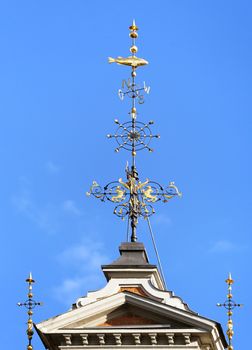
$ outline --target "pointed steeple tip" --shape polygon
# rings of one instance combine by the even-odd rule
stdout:
[[[226,283],[229,284],[233,284],[234,283],[234,279],[233,281],[230,271],[227,280],[226,278]]]
[[[35,281],[32,276],[32,274],[30,271],[28,278],[27,277],[26,282],[31,283],[35,283]]]
[[[133,18],[132,25],[128,28],[133,31],[137,31],[138,29],[138,28],[135,22],[135,18],[134,20]]]

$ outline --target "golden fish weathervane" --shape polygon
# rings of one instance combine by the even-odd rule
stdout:
[[[135,23],[134,19],[133,22],[131,26],[129,27],[130,31],[130,37],[131,37],[133,41],[133,45],[131,46],[130,51],[132,54],[132,56],[129,56],[125,58],[120,56],[116,58],[109,57],[108,60],[109,63],[116,63],[120,65],[123,65],[130,66],[133,68],[135,68],[149,64],[148,63],[148,61],[142,58],[138,58],[135,54],[137,53],[138,49],[136,45],[135,44],[135,40],[138,36],[138,28]]]
[[[174,182],[170,182],[167,186],[163,187],[156,182],[147,179],[143,182],[139,180],[136,164],[136,156],[138,151],[145,149],[152,153],[153,149],[149,146],[153,138],[159,138],[159,135],[152,135],[151,126],[154,122],[152,120],[146,123],[137,120],[138,115],[136,106],[137,102],[141,105],[144,101],[143,95],[149,93],[150,89],[144,82],[143,86],[137,85],[135,79],[137,74],[136,72],[137,68],[148,64],[147,60],[136,56],[138,49],[135,42],[138,36],[138,28],[134,20],[132,24],[129,28],[131,30],[129,35],[132,40],[132,44],[130,48],[131,56],[126,57],[108,58],[109,63],[117,63],[117,64],[131,67],[131,78],[122,81],[122,87],[118,92],[119,97],[122,101],[126,95],[132,102],[131,108],[129,114],[131,119],[121,124],[118,119],[114,120],[117,127],[116,133],[107,135],[108,138],[114,138],[118,145],[115,151],[118,152],[123,149],[129,151],[133,160],[130,168],[127,161],[126,172],[126,179],[124,182],[121,178],[117,181],[113,181],[102,187],[95,180],[86,195],[92,195],[102,201],[109,201],[116,204],[114,212],[117,216],[123,219],[127,216],[131,229],[131,242],[137,241],[136,230],[138,222],[138,218],[141,217],[148,220],[151,215],[156,212],[151,204],[161,201],[165,203],[176,196],[182,196]]]
[[[149,62],[144,59],[133,56],[128,56],[130,57],[125,58],[118,56],[120,57],[114,58],[109,57],[108,59],[109,63],[114,63],[114,62],[120,65],[125,65],[137,68],[137,67],[147,65],[148,63]]]

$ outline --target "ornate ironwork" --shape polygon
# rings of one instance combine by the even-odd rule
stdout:
[[[117,153],[122,148],[129,151],[134,152],[139,151],[145,148],[152,153],[153,149],[149,147],[152,138],[160,138],[160,135],[153,135],[151,131],[150,126],[155,122],[149,121],[146,125],[142,122],[136,121],[129,121],[124,123],[120,123],[118,119],[115,119],[115,123],[119,126],[118,127],[114,135],[108,134],[107,137],[110,138],[115,138],[118,146],[115,150]]]
[[[141,105],[144,101],[144,93],[149,94],[151,88],[144,83],[143,86],[136,84],[135,79],[137,74],[136,69],[149,63],[145,59],[136,57],[138,49],[135,42],[138,36],[138,28],[133,20],[133,24],[129,27],[132,44],[130,48],[131,56],[125,58],[121,57],[113,58],[109,57],[109,62],[132,67],[131,76],[128,80],[123,80],[122,87],[118,92],[119,97],[122,101],[125,96],[131,98],[132,103],[130,113],[131,120],[122,123],[115,119],[117,126],[116,134],[108,134],[107,137],[115,139],[118,145],[115,151],[118,152],[123,149],[131,152],[132,158],[132,163],[130,171],[128,165],[126,168],[126,175],[127,179],[125,182],[121,179],[108,183],[104,188],[94,181],[87,195],[92,195],[102,201],[109,201],[115,203],[114,214],[123,219],[128,215],[132,231],[131,238],[133,242],[137,240],[136,229],[139,217],[148,218],[155,212],[153,204],[159,201],[166,202],[176,196],[182,196],[174,182],[170,182],[168,186],[164,187],[157,183],[148,179],[144,182],[141,182],[138,177],[138,173],[136,167],[136,152],[145,149],[151,152],[154,150],[150,147],[150,143],[153,138],[158,138],[161,136],[152,134],[151,127],[153,120],[146,123],[137,120],[137,116],[136,101]]]
[[[149,94],[150,90],[150,86],[147,86],[145,82],[143,82],[143,86],[136,85],[133,79],[131,81],[130,77],[128,80],[123,80],[122,83],[122,88],[118,90],[118,95],[121,100],[124,100],[124,96],[127,96],[131,98],[137,99],[137,100],[139,104],[143,104],[144,102],[144,93]]]
[[[41,306],[42,304],[41,302],[37,302],[33,299],[32,284],[36,282],[35,281],[32,277],[32,275],[30,272],[28,279],[27,277],[26,281],[28,284],[28,294],[27,292],[28,299],[23,303],[20,302],[16,304],[19,306],[24,306],[27,310],[28,308],[27,315],[28,313],[27,329],[26,334],[27,332],[28,341],[27,350],[33,350],[32,342],[32,338],[34,333],[33,328],[33,320],[32,322],[33,309],[37,306]]]
[[[233,322],[232,317],[233,313],[233,309],[237,307],[241,307],[244,305],[242,304],[237,303],[231,298],[233,298],[232,291],[232,285],[234,282],[234,281],[231,276],[231,273],[229,273],[229,275],[227,279],[226,278],[226,282],[228,285],[228,289],[227,300],[223,303],[217,303],[217,306],[220,307],[224,307],[227,311],[228,318],[227,327],[227,331],[226,331],[228,338],[228,349],[226,350],[233,350],[232,340],[234,332],[233,329]]]
[[[94,180],[93,183],[87,195],[92,195],[102,201],[109,201],[117,204],[114,209],[114,214],[123,219],[127,216],[130,218],[132,231],[131,241],[137,241],[136,233],[136,229],[138,221],[138,217],[142,217],[145,219],[156,213],[152,205],[160,200],[165,203],[176,196],[181,196],[181,194],[173,181],[166,187],[162,187],[159,183],[146,179],[143,183],[139,180],[136,168],[132,166],[130,171],[126,166],[126,173],[127,181],[124,182],[121,177],[118,181],[109,182],[106,186],[102,187]]]

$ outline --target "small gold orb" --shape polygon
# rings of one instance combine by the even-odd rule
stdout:
[[[133,31],[134,32],[132,32],[128,35],[132,38],[136,39],[138,36],[138,34],[137,33]]]
[[[128,28],[132,31],[137,31],[138,29],[138,27],[136,25],[134,21],[133,24]]]
[[[134,46],[130,47],[130,52],[133,53],[137,53],[138,49],[136,45],[132,45]]]
[[[136,156],[136,151],[132,151],[132,156]]]
[[[27,348],[27,350],[33,350],[33,349],[32,345],[28,345]]]
[[[136,108],[134,106],[132,109],[132,113],[136,113]]]

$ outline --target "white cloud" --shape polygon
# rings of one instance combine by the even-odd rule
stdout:
[[[81,276],[70,277],[72,278],[67,278],[63,280],[61,284],[53,288],[53,294],[56,299],[63,304],[69,307],[80,297],[85,296],[90,289],[90,286],[92,286],[92,290],[98,289],[102,287],[106,283],[102,278],[101,273],[98,269],[96,273],[95,273],[80,277]]]
[[[97,242],[94,242],[90,240],[86,240],[81,243],[75,245],[68,248],[58,255],[57,260],[62,264],[67,264],[69,267],[69,264],[74,265],[82,266],[82,270],[86,271],[95,270],[100,267],[101,264],[107,262],[108,258],[104,251],[103,245]]]
[[[216,241],[210,249],[209,251],[212,253],[216,253],[231,252],[237,251],[241,249],[241,248],[242,247],[238,246],[232,242],[227,240],[218,240],[220,241]]]
[[[163,214],[154,214],[152,218],[152,222],[158,225],[163,225],[170,226],[172,222],[170,217],[167,216]]]
[[[34,198],[31,188],[32,184],[24,177],[20,177],[20,187],[19,191],[10,198],[11,202],[13,206],[17,211],[39,227],[39,228],[48,233],[54,233],[58,232],[66,220],[72,219],[65,214],[75,215],[73,216],[83,217],[83,214],[81,210],[79,210],[75,201],[68,199],[60,203],[52,203],[48,202],[44,203],[39,203]]]
[[[103,283],[101,277],[100,265],[110,261],[104,251],[104,248],[102,244],[90,240],[86,240],[78,244],[77,244],[68,248],[58,255],[57,259],[59,263],[66,266],[72,270],[71,277],[66,278],[57,286],[53,288],[53,292],[56,299],[65,304],[69,305],[74,302],[77,298],[86,294],[90,285],[92,288],[101,288]],[[79,272],[75,272],[76,269]]]
[[[32,197],[32,192],[26,189],[22,189],[19,193],[11,197],[11,202],[14,207],[19,213],[23,215],[38,226],[39,228],[48,233],[56,233],[64,221],[64,217],[66,216],[66,213],[77,216],[82,216],[82,212],[78,208],[73,200],[66,200],[62,203],[57,205],[50,203],[46,203],[38,205]]]
[[[60,169],[58,165],[57,165],[53,162],[52,161],[48,161],[47,163],[46,161],[45,167],[46,171],[51,174],[56,174],[58,173]]]
[[[76,203],[72,200],[65,200],[62,205],[62,207],[64,211],[78,216],[82,214],[80,210],[77,207]]]
[[[12,196],[11,201],[13,205],[19,213],[25,215],[28,219],[36,224],[39,228],[48,233],[54,233],[58,230],[57,209],[52,205],[48,204],[43,207],[38,207],[34,201],[32,200],[31,195],[26,189],[23,192],[17,195]]]

